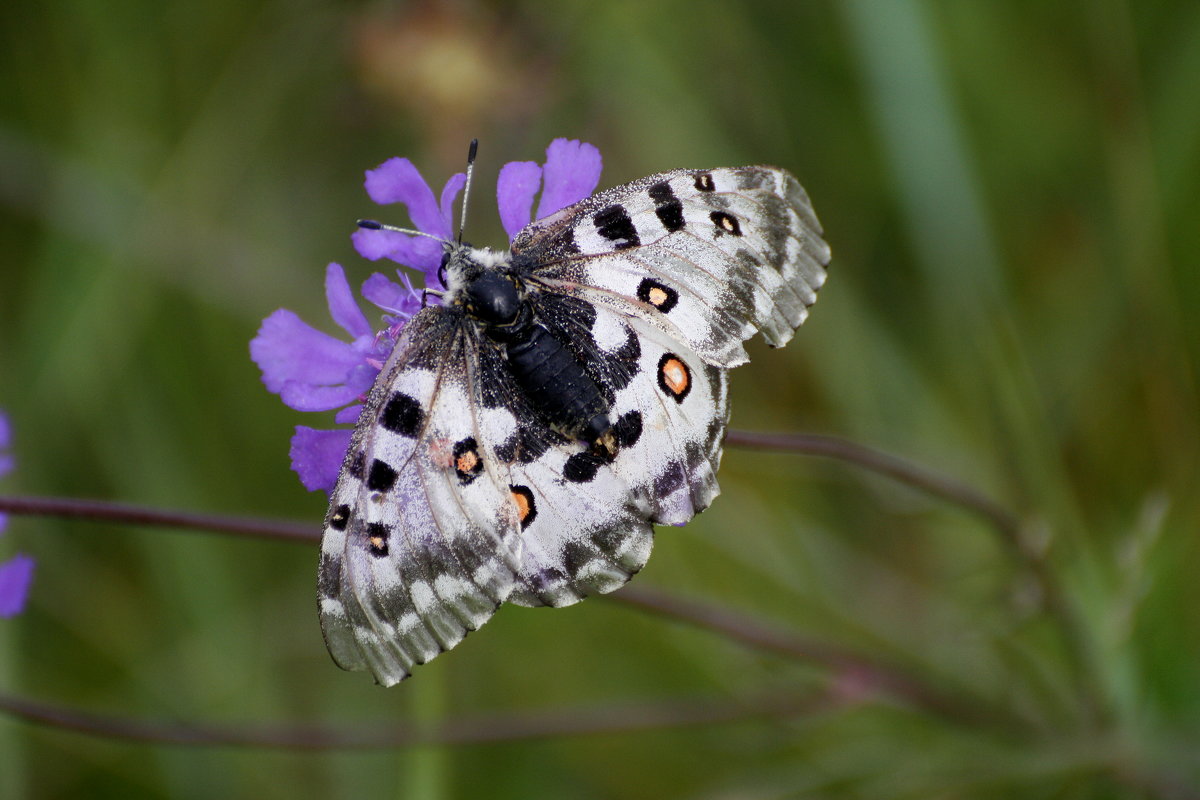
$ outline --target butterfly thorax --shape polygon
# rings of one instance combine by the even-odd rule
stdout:
[[[574,352],[537,319],[537,289],[528,285],[507,255],[460,245],[448,250],[445,262],[448,290],[446,300],[451,306],[461,306],[468,317],[476,323],[482,335],[500,350],[511,374],[529,404],[548,426],[569,438],[586,441],[598,457],[609,459],[615,456],[616,446],[609,414],[609,405],[596,382]]]

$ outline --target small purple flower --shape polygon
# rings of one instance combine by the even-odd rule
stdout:
[[[7,618],[15,616],[23,609],[28,596],[33,573],[34,561],[32,557],[22,554],[18,554],[6,561],[0,562],[0,618]],[[0,478],[13,470],[14,458],[7,452],[11,439],[11,430],[6,415],[0,411]],[[0,535],[4,532],[8,517],[0,512]]]
[[[300,411],[328,411],[336,409],[335,422],[344,424],[356,421],[365,396],[394,345],[404,322],[421,309],[422,293],[398,270],[399,283],[377,272],[362,285],[361,296],[385,311],[383,329],[376,333],[354,299],[341,266],[330,263],[326,275],[326,294],[331,316],[351,339],[347,342],[314,329],[289,310],[279,309],[266,318],[250,345],[251,357],[261,370],[264,384],[290,407]],[[598,184],[602,163],[598,149],[587,143],[559,138],[547,147],[545,163],[513,162],[503,166],[497,184],[497,202],[502,223],[510,239],[531,220],[534,197],[542,189],[536,219],[541,219],[589,196]],[[453,205],[465,182],[465,174],[451,176],[438,198],[413,164],[407,159],[393,158],[366,173],[366,192],[378,204],[403,203],[416,229],[443,240],[454,239]],[[297,425],[291,444],[292,467],[308,490],[332,490],[351,437],[349,428],[326,430]],[[385,258],[422,273],[424,288],[442,287],[438,275],[443,249],[436,239],[383,230],[359,229],[351,237],[358,254],[370,260]]]

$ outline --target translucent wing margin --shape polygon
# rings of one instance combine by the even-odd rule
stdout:
[[[773,167],[754,166],[711,170],[678,170],[662,173],[602,192],[523,229],[513,242],[514,258],[527,260],[546,288],[605,305],[624,314],[636,314],[668,335],[683,342],[711,364],[729,368],[748,361],[742,342],[761,330],[768,344],[782,347],[805,318],[824,280],[830,252],[806,192],[789,172]]]

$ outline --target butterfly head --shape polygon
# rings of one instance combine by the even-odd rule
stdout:
[[[472,317],[491,325],[509,325],[516,317],[520,309],[524,293],[517,279],[506,269],[510,263],[509,253],[477,248],[455,242],[447,242],[439,274],[446,288],[446,304],[463,306]]]

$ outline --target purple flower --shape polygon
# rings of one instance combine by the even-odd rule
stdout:
[[[362,285],[361,294],[384,311],[385,328],[377,334],[356,303],[341,266],[333,262],[326,268],[326,296],[332,319],[350,336],[348,342],[315,329],[286,308],[268,315],[250,346],[251,357],[261,370],[264,384],[290,407],[300,411],[328,411],[336,409],[335,422],[344,423],[356,420],[362,401],[391,350],[402,323],[420,308],[421,295],[402,274],[399,285],[380,274],[373,275]],[[342,457],[349,443],[350,430],[318,430],[298,425],[292,441],[292,467],[309,490],[332,489]]]
[[[251,357],[261,370],[264,384],[290,407],[300,411],[336,411],[335,423],[355,422],[365,396],[391,350],[405,321],[421,308],[422,293],[403,272],[397,272],[399,283],[377,272],[362,285],[361,296],[384,310],[382,331],[376,332],[357,304],[340,265],[330,263],[326,275],[326,294],[331,316],[350,338],[348,342],[318,331],[284,308],[268,316],[250,345]],[[497,184],[497,202],[502,223],[510,239],[531,220],[534,197],[542,189],[536,219],[540,219],[589,196],[597,185],[602,165],[599,151],[589,143],[559,138],[547,147],[545,163],[513,162],[502,167]],[[403,203],[416,229],[443,240],[454,239],[453,216],[455,201],[465,182],[465,174],[455,174],[444,184],[439,200],[414,165],[407,159],[393,158],[366,173],[366,192],[378,204]],[[292,467],[308,490],[332,490],[350,440],[350,428],[328,430],[297,426],[290,447]],[[438,275],[443,249],[436,239],[391,231],[360,229],[351,236],[357,253],[370,260],[386,258],[423,274],[423,287],[441,287]]]
[[[10,618],[21,612],[27,599],[33,573],[34,561],[32,557],[22,554],[18,554],[8,560],[0,562],[0,618]],[[10,445],[11,432],[7,417],[0,411],[0,478],[13,470],[14,459],[7,451]],[[8,517],[0,512],[0,535],[4,532]]]

